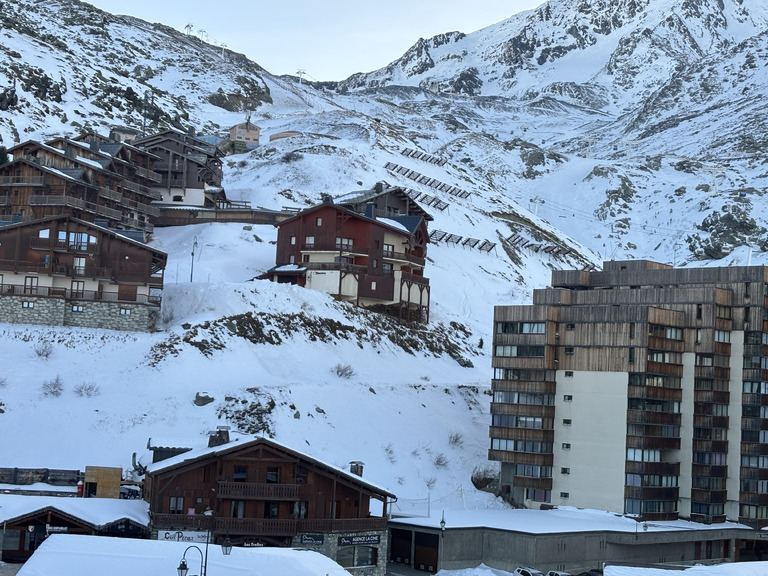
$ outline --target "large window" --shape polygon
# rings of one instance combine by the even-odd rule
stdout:
[[[676,327],[666,326],[655,324],[649,324],[649,335],[651,336],[677,340],[683,340],[683,329]]]
[[[496,356],[505,357],[544,357],[544,346],[535,346],[521,345],[517,346],[511,345],[498,345],[496,348]]]
[[[169,505],[169,512],[172,514],[181,514],[185,513],[183,501],[183,497],[170,496]]]
[[[367,546],[347,546],[339,548],[336,557],[336,562],[344,568],[370,566],[375,566],[378,561],[378,548]]]
[[[523,404],[532,405],[554,405],[554,394],[541,394],[506,391],[494,391],[493,403]]]
[[[350,250],[354,244],[354,240],[351,238],[340,237],[336,237],[336,249]]]
[[[546,326],[545,322],[497,322],[496,329],[497,333],[512,334],[544,334]]]

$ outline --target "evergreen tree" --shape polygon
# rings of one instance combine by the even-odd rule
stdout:
[[[2,165],[8,162],[9,160],[7,152],[7,150],[4,146],[0,145],[0,165]]]

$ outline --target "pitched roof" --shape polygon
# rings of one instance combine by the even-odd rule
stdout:
[[[387,489],[367,481],[360,476],[331,464],[322,461],[269,439],[261,437],[256,437],[251,440],[243,442],[236,438],[223,445],[193,450],[152,464],[147,465],[147,474],[152,475],[179,467],[186,466],[209,457],[216,457],[231,453],[248,449],[262,444],[278,451],[287,452],[293,456],[302,459],[315,466],[343,477],[356,484],[361,484],[384,496],[395,498],[394,494],[390,493]]]
[[[149,504],[142,500],[133,500],[106,498],[84,498],[53,496],[33,496],[10,494],[0,494],[0,522],[12,523],[27,517],[31,517],[48,510],[56,511],[71,518],[76,519],[95,528],[100,528],[124,519],[128,519],[142,526],[149,526]]]

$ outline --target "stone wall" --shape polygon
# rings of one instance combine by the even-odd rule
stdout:
[[[386,576],[387,568],[388,536],[388,532],[371,531],[369,532],[341,533],[328,533],[322,534],[322,542],[313,541],[313,535],[304,535],[300,534],[293,538],[291,545],[295,548],[304,548],[316,551],[336,561],[340,549],[348,547],[338,543],[341,537],[358,539],[373,538],[378,538],[378,542],[367,544],[361,542],[360,546],[370,546],[378,550],[377,566],[345,567],[348,572],[355,576]]]
[[[0,297],[0,322],[20,324],[86,327],[126,331],[149,331],[154,328],[159,314],[159,308],[133,303],[82,301],[72,301],[59,298],[50,298],[31,295],[6,295]]]

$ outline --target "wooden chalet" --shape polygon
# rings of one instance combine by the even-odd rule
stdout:
[[[138,500],[104,499],[100,498],[79,498],[71,496],[32,496],[0,494],[0,519],[3,525],[3,537],[1,541],[0,557],[3,562],[25,562],[50,534],[67,534],[115,536],[134,538],[146,538],[149,533],[149,510],[145,502]]]
[[[426,223],[427,215],[409,199],[395,196],[390,192],[377,194],[372,200],[379,201],[385,216],[377,216],[376,202],[363,199],[342,199],[348,206],[336,203],[328,196],[322,203],[275,224],[278,228],[276,265],[263,276],[279,282],[289,282],[328,293],[361,306],[392,308],[401,319],[429,322],[430,280],[423,275],[429,236]],[[356,210],[363,206],[365,214]]]
[[[125,330],[148,330],[153,326],[160,307],[160,295],[167,255],[115,231],[67,215],[60,215],[0,227],[0,322],[84,326]]]
[[[161,195],[161,201],[166,204],[207,207],[221,207],[227,205],[226,195],[221,185],[223,175],[222,162],[223,153],[214,145],[195,137],[193,129],[186,133],[170,129],[134,140],[133,145],[158,157],[153,166],[153,171],[161,175],[161,180],[152,189]]]
[[[344,566],[366,566],[375,568],[374,574],[384,574],[386,565],[387,519],[387,502],[395,496],[386,490],[362,480],[362,463],[353,463],[353,468],[359,475],[320,461],[268,439],[258,438],[245,442],[234,441],[200,450],[191,451],[148,466],[145,478],[144,494],[152,512],[152,530],[161,535],[168,531],[212,532],[211,542],[219,542],[228,537],[235,546],[287,546],[312,548],[332,558]],[[372,510],[371,501],[379,501],[378,511]]]
[[[58,137],[45,144],[33,141],[24,142],[10,149],[13,160],[0,167],[0,220],[9,221],[15,218],[21,220],[66,214],[91,222],[106,222],[109,227],[152,232],[151,216],[158,216],[159,210],[150,203],[160,196],[147,185],[159,180],[159,175],[141,166],[149,163],[151,156],[137,150],[130,155],[126,145],[115,143],[102,150],[98,140],[92,140],[88,143]]]

